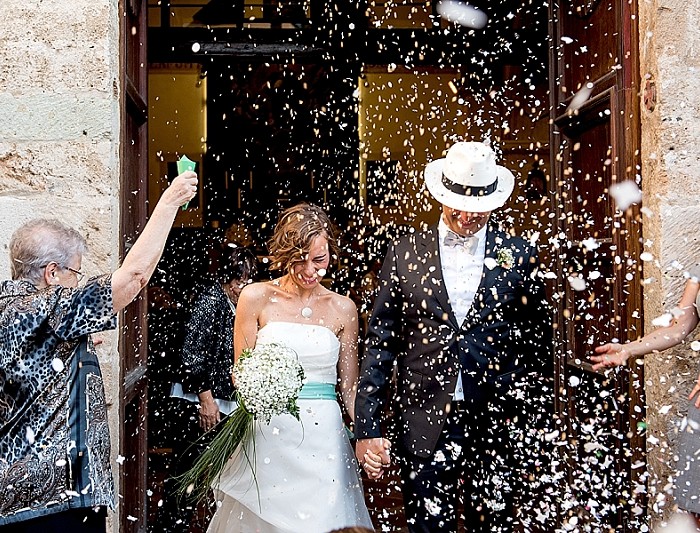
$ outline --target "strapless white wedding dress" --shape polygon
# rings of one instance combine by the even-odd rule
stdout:
[[[372,528],[353,451],[345,430],[338,401],[330,399],[299,399],[301,423],[290,415],[274,416],[268,426],[256,425],[254,453],[234,455],[224,470],[216,491],[217,509],[208,531],[218,533],[322,533],[348,526],[361,526]],[[334,333],[324,326],[272,321],[259,330],[256,343],[261,344],[280,343],[295,350],[305,371],[305,382],[332,384],[337,382],[337,366],[340,344]],[[249,463],[248,457],[253,464],[254,472]]]

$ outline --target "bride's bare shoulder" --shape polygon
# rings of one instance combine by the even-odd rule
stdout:
[[[265,298],[275,294],[281,289],[271,281],[266,281],[264,282],[258,282],[245,286],[241,293],[241,297],[253,300],[258,300],[261,298]]]
[[[343,312],[350,313],[356,313],[356,307],[354,302],[348,297],[340,294],[333,291],[328,290],[327,294],[330,298],[333,306],[337,309]]]

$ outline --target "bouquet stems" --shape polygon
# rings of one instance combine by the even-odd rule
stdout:
[[[178,493],[195,498],[199,502],[206,501],[210,489],[217,484],[222,473],[228,461],[238,448],[248,440],[252,441],[252,437],[254,429],[254,415],[246,409],[240,397],[237,393],[238,406],[224,422],[219,432],[197,459],[192,468],[177,478]]]

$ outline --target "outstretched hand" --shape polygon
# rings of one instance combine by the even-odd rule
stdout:
[[[700,376],[699,376],[694,387],[689,395],[688,399],[692,401],[694,397],[696,397],[694,403],[695,407],[700,408],[700,395],[697,394],[700,392]]]
[[[591,360],[594,362],[593,369],[595,371],[605,368],[625,365],[631,354],[625,349],[623,345],[616,343],[607,343],[607,344],[594,348],[597,355],[591,356]]]
[[[197,175],[191,171],[185,171],[174,179],[170,185],[163,193],[160,201],[174,207],[179,207],[190,201],[197,194],[198,180]]]
[[[380,479],[383,475],[385,470],[391,463],[390,448],[391,450],[391,442],[387,439],[379,438],[359,439],[356,444],[356,456],[360,464],[367,474],[370,479]]]

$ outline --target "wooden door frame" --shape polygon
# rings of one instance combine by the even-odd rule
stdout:
[[[608,105],[610,112],[610,137],[613,148],[612,160],[612,181],[635,180],[641,173],[641,123],[639,90],[640,84],[638,32],[638,0],[618,1],[619,12],[614,26],[620,30],[618,56],[620,60],[619,67],[595,80],[591,97],[578,111],[583,114],[597,106]],[[615,302],[626,302],[625,311],[611,328],[622,343],[643,335],[642,270],[639,258],[642,248],[640,241],[642,226],[639,206],[634,206],[614,219],[619,226],[614,230],[613,239],[623,261],[632,261],[627,270],[633,277],[626,283],[617,283],[614,288]],[[551,165],[555,191],[554,203],[557,221],[571,209],[561,193],[567,180],[562,167],[569,158],[565,150],[558,160],[566,128],[575,131],[576,115],[570,116],[565,112],[575,93],[569,86],[571,97],[560,99],[560,85],[565,71],[564,54],[550,53],[550,104],[552,125],[550,131]],[[646,437],[644,432],[636,430],[645,417],[643,366],[617,374],[614,379],[618,389],[626,393],[629,399],[626,412],[622,414],[626,427],[631,453],[624,465],[630,483],[629,490],[637,483],[645,484],[642,477],[645,469],[638,466],[646,463]],[[571,348],[572,327],[568,325],[557,329],[557,353],[555,379],[555,391],[566,391],[567,354]],[[558,51],[562,37],[558,13],[560,3],[551,3],[550,8],[550,39]],[[570,429],[570,417],[573,411],[564,397],[558,393],[555,397],[555,412],[565,419],[563,429]],[[556,265],[557,277],[562,284],[566,283],[563,260],[558,260]],[[558,316],[563,320],[566,298],[558,300]],[[646,509],[646,494],[639,494],[636,503]],[[590,364],[583,362],[579,367],[590,369]],[[563,231],[568,236],[565,228],[559,227],[556,231]],[[623,530],[632,532],[623,522]],[[586,4],[595,9],[597,4]]]
[[[147,7],[146,0],[119,0],[120,102],[120,222],[120,260],[122,260],[146,223],[148,174],[147,163],[147,63],[146,59]],[[147,302],[145,292],[120,313],[119,352],[120,362],[119,415],[120,424],[119,453],[124,459],[118,471],[119,503],[119,532],[146,532],[147,518],[146,476],[147,470],[147,373]]]

